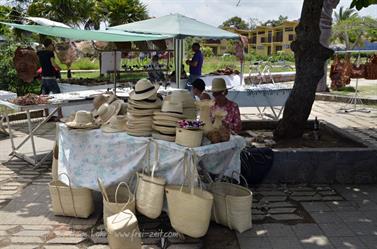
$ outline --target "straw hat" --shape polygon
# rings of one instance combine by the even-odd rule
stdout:
[[[181,118],[173,117],[165,115],[154,115],[153,118],[153,120],[160,121],[166,121],[175,122],[175,123],[180,120],[183,118]]]
[[[171,92],[171,95],[166,96],[165,99],[173,102],[182,103],[184,109],[185,108],[195,107],[195,102],[193,97],[191,93],[187,90],[179,90]]]
[[[212,86],[211,91],[214,92],[221,92],[229,89],[231,88],[227,88],[225,80],[222,78],[214,78],[212,81]]]
[[[158,126],[160,125],[152,125],[152,128],[157,131],[159,132],[167,135],[174,134],[176,133],[176,127]]]
[[[153,100],[148,100],[150,99],[140,101],[136,100],[131,100],[131,99],[128,101],[129,105],[140,109],[148,109],[161,108],[162,102],[159,98],[157,98]]]
[[[129,97],[133,100],[142,100],[147,99],[157,94],[158,88],[152,84],[149,80],[145,79],[142,79],[138,81],[135,86],[135,90],[130,93]]]
[[[139,116],[152,116],[154,112],[160,110],[158,109],[140,109],[130,106],[128,108],[128,112],[132,114],[132,115]]]
[[[131,129],[126,129],[128,135],[140,137],[146,137],[151,136],[152,132],[153,131],[145,131],[147,130],[141,131],[143,130],[138,131],[130,130]]]
[[[152,116],[148,115],[144,116],[136,116],[132,114],[129,111],[127,114],[127,117],[129,121],[134,120],[138,119],[136,120],[141,121],[150,121],[151,123],[152,119]]]
[[[152,137],[159,140],[163,140],[171,142],[175,142],[175,137],[176,139],[175,135],[168,135],[162,134],[158,132],[153,132],[152,135]]]
[[[156,125],[171,127],[177,127],[177,123],[176,121],[162,120],[153,120],[153,124]]]
[[[157,116],[161,115],[164,116],[168,116],[180,118],[184,119],[185,117],[183,114],[183,108],[182,103],[177,103],[170,101],[163,101],[161,111],[154,112],[154,115]]]
[[[127,127],[127,117],[123,115],[116,115],[118,116],[113,116],[107,123],[101,126],[101,130],[104,132],[108,133],[121,132],[125,132]]]
[[[121,108],[118,114],[119,115],[126,115],[127,113],[128,104],[126,103],[122,103]]]
[[[106,103],[105,103],[100,106],[97,112],[100,120],[102,123],[106,123],[111,117],[118,114],[124,102],[121,100],[117,100],[110,104]]]
[[[71,122],[67,122],[66,125],[71,128],[82,129],[94,129],[99,127],[99,125],[95,123],[91,112],[87,111],[80,111],[76,112],[74,120]]]
[[[96,111],[97,110],[98,110],[101,105],[107,102],[107,98],[102,94],[98,95],[96,95],[93,100],[93,105]]]

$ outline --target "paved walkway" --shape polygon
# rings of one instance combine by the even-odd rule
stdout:
[[[325,248],[364,249],[377,248],[377,185],[360,186],[320,185],[261,185],[252,189],[253,193],[253,228],[241,234],[235,233],[219,225],[212,224],[207,236],[202,239],[185,239],[172,237],[166,240],[157,238],[142,238],[145,244],[142,248],[171,248],[194,249],[198,248],[229,249],[237,248],[246,249],[266,249]],[[50,198],[47,184],[51,181],[50,162],[37,169],[32,169],[28,164],[16,159],[6,162],[9,149],[9,139],[0,139],[0,247],[13,249],[22,248],[70,249],[87,248],[95,249],[108,248],[106,237],[104,237],[101,215],[101,202],[98,195],[96,199],[97,212],[88,219],[79,219],[54,216],[50,210]],[[375,145],[377,121],[377,109],[368,114],[358,113],[337,113],[336,111],[342,104],[323,102],[315,102],[312,115],[346,129],[363,140]],[[139,216],[140,227],[146,231],[171,231],[167,215],[162,215],[159,219],[152,221]],[[54,123],[49,123],[40,133],[41,138],[37,143],[47,149],[52,147],[54,136]],[[257,118],[257,111],[249,108],[243,110],[243,119]],[[25,126],[19,125],[18,134],[20,137]]]

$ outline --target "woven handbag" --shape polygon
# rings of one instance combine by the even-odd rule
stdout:
[[[124,182],[120,182],[117,186],[113,186],[105,188],[102,180],[99,177],[97,180],[101,192],[103,196],[103,218],[105,229],[107,229],[106,225],[106,221],[107,217],[111,216],[127,209],[135,213],[135,198],[134,194],[130,190],[128,184]],[[124,186],[125,191],[119,191],[121,186]]]
[[[157,166],[159,161],[158,150],[158,145],[156,142],[152,142],[155,144],[155,161],[152,165],[151,174],[149,175],[146,174],[143,168],[143,173],[137,173],[136,206],[137,210],[144,215],[149,218],[154,219],[160,216],[162,210],[164,197],[164,190],[166,182],[164,178],[154,176],[155,172]],[[147,155],[149,165],[150,163],[150,144],[147,150]]]
[[[142,247],[141,242],[141,236],[139,228],[137,219],[133,212],[129,210],[125,210],[120,212],[109,217],[108,216],[106,220],[108,235],[108,241],[110,248],[115,249],[139,249]]]
[[[194,187],[194,180],[195,178],[199,179],[196,167],[193,170],[196,176],[189,179],[185,171],[185,182],[189,181],[189,186],[184,186],[184,182],[181,186],[171,185],[166,186],[165,191],[167,198],[169,216],[172,226],[177,232],[196,238],[202,237],[207,233],[210,221],[212,205],[213,205],[213,195],[210,193],[200,188]],[[187,161],[188,161],[186,152],[185,155],[185,169],[188,169]]]
[[[241,233],[251,228],[252,226],[252,216],[251,212],[252,204],[252,193],[247,187],[243,187],[232,183],[224,182],[214,182],[210,184],[209,191],[213,194],[214,198],[214,203],[212,211],[212,218],[216,223],[224,225],[233,230],[235,230]],[[246,185],[248,184],[241,174],[240,177],[244,180]]]
[[[54,180],[49,183],[49,189],[51,198],[53,214],[60,215],[64,216],[85,218],[89,217],[93,213],[94,209],[92,194],[90,189],[73,187],[71,185],[69,176],[65,173],[61,173],[58,177],[64,175],[68,178],[69,184],[68,186],[63,182],[59,180]]]

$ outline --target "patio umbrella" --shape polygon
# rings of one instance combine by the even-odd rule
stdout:
[[[189,37],[196,37],[210,39],[239,39],[239,35],[210,25],[185,16],[180,14],[170,14],[162,17],[149,19],[132,23],[125,24],[107,28],[110,30],[114,30],[147,34],[166,35],[173,37],[175,41],[175,57],[176,81],[179,87],[182,61],[183,59],[183,39]]]

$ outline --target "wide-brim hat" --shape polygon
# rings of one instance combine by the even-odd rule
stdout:
[[[157,131],[161,133],[169,135],[171,134],[175,134],[176,132],[176,127],[171,127],[156,125],[152,125],[152,128]]]
[[[128,120],[127,124],[128,128],[136,128],[134,129],[141,128],[139,129],[150,128],[151,130],[152,125],[152,121],[144,121],[132,120]]]
[[[100,122],[105,123],[110,120],[111,117],[118,114],[124,102],[122,101],[124,100],[116,100],[110,104],[106,103],[105,103],[99,108],[97,112]]]
[[[140,100],[142,101],[134,100],[130,99],[128,102],[131,107],[133,107],[141,109],[154,109],[161,108],[162,102],[159,98],[157,98],[153,100]]]
[[[145,79],[141,79],[136,83],[135,88],[129,95],[129,98],[133,100],[142,100],[147,99],[157,94],[157,93],[159,86],[155,85],[152,84],[149,80]]]
[[[66,123],[66,124],[69,128],[80,129],[92,129],[99,128],[100,125],[95,122],[91,113],[92,112],[84,111],[79,111],[75,113],[75,118],[73,121],[69,122]]]
[[[101,126],[101,130],[106,133],[125,132],[127,127],[127,117],[123,115],[116,115],[118,116],[113,116],[107,123]]]
[[[162,134],[158,132],[153,132],[152,135],[152,137],[156,139],[161,140],[172,142],[175,142],[176,136],[174,135],[168,135]]]
[[[128,127],[126,131],[128,135],[140,137],[146,137],[151,136],[152,132],[152,130],[142,131],[143,130],[138,130],[128,129]]]
[[[127,115],[127,117],[129,121],[132,120],[144,121],[151,122],[153,118],[152,117],[151,115],[146,115],[142,116],[138,115],[133,115],[132,113],[128,112]]]
[[[187,90],[180,89],[182,90],[178,90],[174,91],[169,95],[165,97],[165,100],[168,100],[174,102],[181,102],[183,106],[183,108],[186,108],[195,107],[195,101],[192,94]]]
[[[171,121],[176,122],[180,120],[185,119],[185,118],[178,117],[174,117],[165,115],[154,115],[153,118],[153,120],[162,121]]]
[[[220,92],[231,89],[232,88],[228,88],[224,79],[222,78],[214,78],[212,81],[211,93],[212,92]]]
[[[177,127],[177,123],[176,121],[160,120],[153,120],[153,124],[156,125],[171,127]]]
[[[157,108],[153,109],[141,109],[130,106],[128,106],[128,112],[132,114],[133,115],[137,116],[141,116],[144,115],[144,116],[148,115],[152,116],[154,112],[159,110],[161,110]]]
[[[157,120],[159,118],[157,117],[156,116],[168,117],[171,117],[181,119],[185,119],[186,117],[182,114],[167,112],[166,112],[157,111],[153,112],[154,117],[156,117]]]

